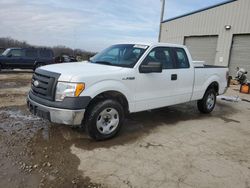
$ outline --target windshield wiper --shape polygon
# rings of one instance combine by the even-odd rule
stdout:
[[[113,65],[113,64],[107,61],[97,61],[93,63],[108,65]]]

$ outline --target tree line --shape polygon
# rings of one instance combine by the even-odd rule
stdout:
[[[0,50],[2,51],[5,49],[13,47],[23,48],[32,47],[40,47],[52,49],[54,53],[54,56],[57,57],[64,55],[73,56],[71,57],[76,57],[79,59],[83,60],[87,60],[91,57],[95,55],[97,53],[87,51],[80,49],[74,49],[61,45],[56,46],[52,47],[40,46],[31,45],[25,41],[21,41],[8,37],[4,37],[0,38]]]

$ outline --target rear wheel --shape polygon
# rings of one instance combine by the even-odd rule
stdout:
[[[197,102],[197,104],[198,108],[201,113],[208,113],[212,112],[215,106],[216,102],[216,93],[214,89],[208,89],[202,99]]]
[[[95,103],[90,107],[86,113],[85,126],[86,130],[90,137],[96,140],[104,140],[109,139],[115,136],[119,131],[123,123],[124,117],[124,111],[120,103],[114,100],[110,99],[106,99]]]

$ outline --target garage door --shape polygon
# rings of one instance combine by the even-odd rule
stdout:
[[[205,64],[214,65],[215,63],[216,52],[218,36],[199,36],[197,37],[185,37],[185,44],[188,48],[193,58],[193,60],[198,61],[205,61]]]
[[[248,35],[236,35],[233,37],[233,41],[231,53],[231,56],[229,65],[230,75],[234,76],[236,73],[235,69],[238,67],[246,69],[249,73],[250,71],[250,34]]]

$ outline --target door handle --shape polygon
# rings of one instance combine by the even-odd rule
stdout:
[[[177,80],[177,74],[172,74],[171,76],[171,80]]]

